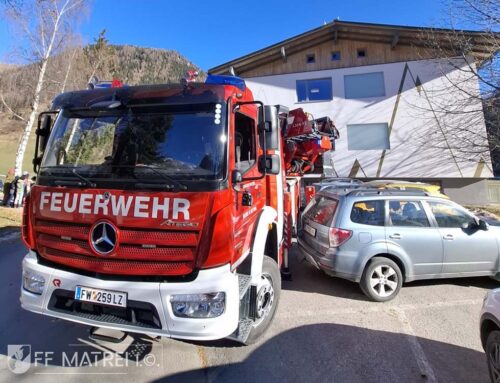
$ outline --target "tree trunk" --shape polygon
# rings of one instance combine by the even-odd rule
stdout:
[[[22,173],[22,169],[24,157],[26,149],[28,143],[38,110],[40,99],[40,94],[43,87],[45,74],[47,67],[48,58],[43,60],[40,70],[33,100],[31,111],[28,119],[16,154],[15,165],[15,174],[19,177]]]

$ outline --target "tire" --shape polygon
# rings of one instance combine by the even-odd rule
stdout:
[[[265,304],[265,298],[270,299],[269,282],[272,288],[272,297],[271,306],[267,307],[264,305],[260,307],[266,310],[260,310],[265,314],[259,319],[257,319],[245,343],[247,345],[255,343],[258,339],[268,328],[274,317],[280,300],[281,284],[281,277],[278,265],[273,259],[267,256],[264,256],[262,271],[262,278],[266,279],[257,292],[257,297],[264,297],[263,301]]]
[[[494,330],[489,333],[487,338],[485,350],[490,378],[491,382],[495,383],[500,382],[500,331]]]
[[[391,300],[396,297],[401,288],[403,279],[401,271],[398,265],[393,261],[384,257],[374,257],[366,266],[361,279],[360,284],[361,289],[366,296],[372,300],[378,302],[383,302]]]

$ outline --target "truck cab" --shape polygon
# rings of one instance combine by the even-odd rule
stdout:
[[[108,88],[70,92],[59,95],[53,102],[51,110],[41,114],[37,131],[37,152],[33,161],[38,178],[26,202],[23,215],[23,238],[29,251],[23,261],[22,307],[30,311],[93,326],[193,340],[211,340],[229,337],[249,344],[263,333],[271,321],[278,305],[281,283],[279,271],[284,250],[285,180],[281,131],[285,118],[277,106],[266,106],[255,100],[242,79],[226,76],[209,76],[205,83]]]

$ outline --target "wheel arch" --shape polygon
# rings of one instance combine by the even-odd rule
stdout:
[[[399,257],[393,254],[387,253],[381,253],[374,255],[368,259],[363,268],[363,273],[373,260],[375,258],[385,258],[389,259],[395,263],[396,263],[400,270],[403,277],[403,283],[405,282],[407,274],[407,266],[406,266],[404,261]]]
[[[491,331],[500,330],[500,325],[497,319],[492,315],[488,313],[486,313],[482,315],[480,323],[480,336],[483,349],[485,349],[488,336],[491,332]]]
[[[252,258],[251,269],[252,282],[257,283],[262,273],[262,267],[265,254],[276,260],[278,264],[278,242],[277,233],[278,231],[276,219],[278,214],[277,214],[276,210],[269,206],[265,206],[260,213],[253,235],[250,253]],[[273,255],[264,253],[272,246]],[[273,249],[275,245],[277,249]]]

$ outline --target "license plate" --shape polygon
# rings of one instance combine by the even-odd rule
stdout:
[[[314,237],[316,233],[316,229],[315,229],[307,224],[305,224],[304,227],[304,231],[305,231],[309,234]]]
[[[89,302],[102,304],[121,307],[126,307],[127,303],[127,293],[105,290],[97,289],[81,286],[77,286],[75,292],[75,298],[76,300]]]

